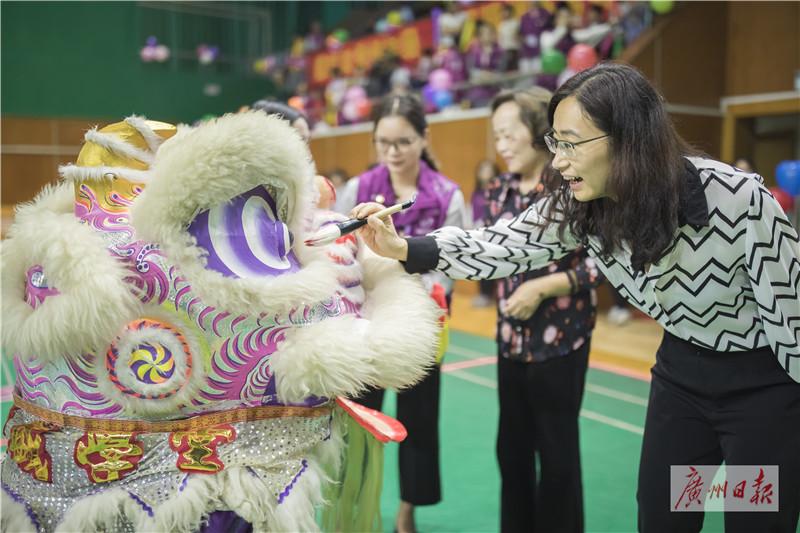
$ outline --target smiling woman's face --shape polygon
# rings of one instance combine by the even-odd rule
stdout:
[[[568,181],[573,194],[578,201],[584,202],[605,197],[615,198],[614,191],[610,190],[608,184],[612,164],[611,155],[610,138],[606,137],[575,146],[573,157],[565,157],[558,148],[552,162],[553,167]],[[559,140],[575,143],[603,136],[607,133],[599,129],[588,117],[575,97],[569,96],[559,103],[554,115],[552,136]]]

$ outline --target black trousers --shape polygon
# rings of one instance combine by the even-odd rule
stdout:
[[[497,441],[497,455],[501,476],[501,532],[583,532],[583,505],[578,422],[588,362],[589,347],[588,343],[568,355],[540,363],[524,363],[498,357],[498,387],[500,414]],[[538,454],[541,473],[537,482],[536,458]]]
[[[715,352],[697,347],[665,332],[652,373],[652,382],[641,457],[637,498],[639,510],[638,523],[640,532],[700,532],[704,517],[702,512],[670,512],[670,465],[719,465],[723,461],[728,465],[779,465],[779,512],[730,512],[725,515],[725,532],[774,532],[795,533],[800,511],[800,384],[792,380],[781,367],[769,348],[745,352]]]
[[[439,403],[441,370],[437,364],[421,382],[397,394],[397,419],[407,428],[408,436],[399,446],[399,474],[401,499],[416,506],[437,504],[441,499],[440,460],[439,455]],[[384,393],[384,389],[374,389],[353,400],[373,409],[381,410]]]

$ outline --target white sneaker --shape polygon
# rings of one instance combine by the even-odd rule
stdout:
[[[632,319],[632,314],[630,310],[624,307],[614,306],[607,312],[607,320],[611,323],[615,325],[619,326],[623,325]]]

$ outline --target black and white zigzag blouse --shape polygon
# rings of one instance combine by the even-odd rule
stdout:
[[[656,320],[670,333],[699,347],[719,351],[742,351],[769,346],[783,367],[795,381],[800,381],[800,245],[797,232],[758,175],[741,172],[728,165],[709,159],[687,158],[694,168],[687,172],[690,194],[682,201],[680,223],[673,246],[645,272],[635,271],[631,265],[630,249],[617,250],[612,257],[602,257],[599,240],[590,237],[587,248],[606,277],[628,301]],[[436,269],[455,279],[495,279],[542,267],[578,246],[577,240],[569,235],[560,241],[554,224],[541,229],[537,224],[547,206],[548,198],[535,204],[515,218],[501,221],[490,227],[468,231],[451,227],[442,228],[425,237],[409,239],[407,272],[419,272]]]

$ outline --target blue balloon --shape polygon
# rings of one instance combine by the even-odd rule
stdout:
[[[437,108],[440,110],[447,107],[453,103],[453,95],[450,91],[444,90],[437,90],[433,95],[433,102]]]
[[[800,196],[800,161],[782,161],[776,168],[776,179],[779,186],[791,196]]]
[[[389,25],[387,20],[385,19],[381,19],[376,22],[375,27],[375,31],[380,34],[383,33],[387,32],[389,29]]]

